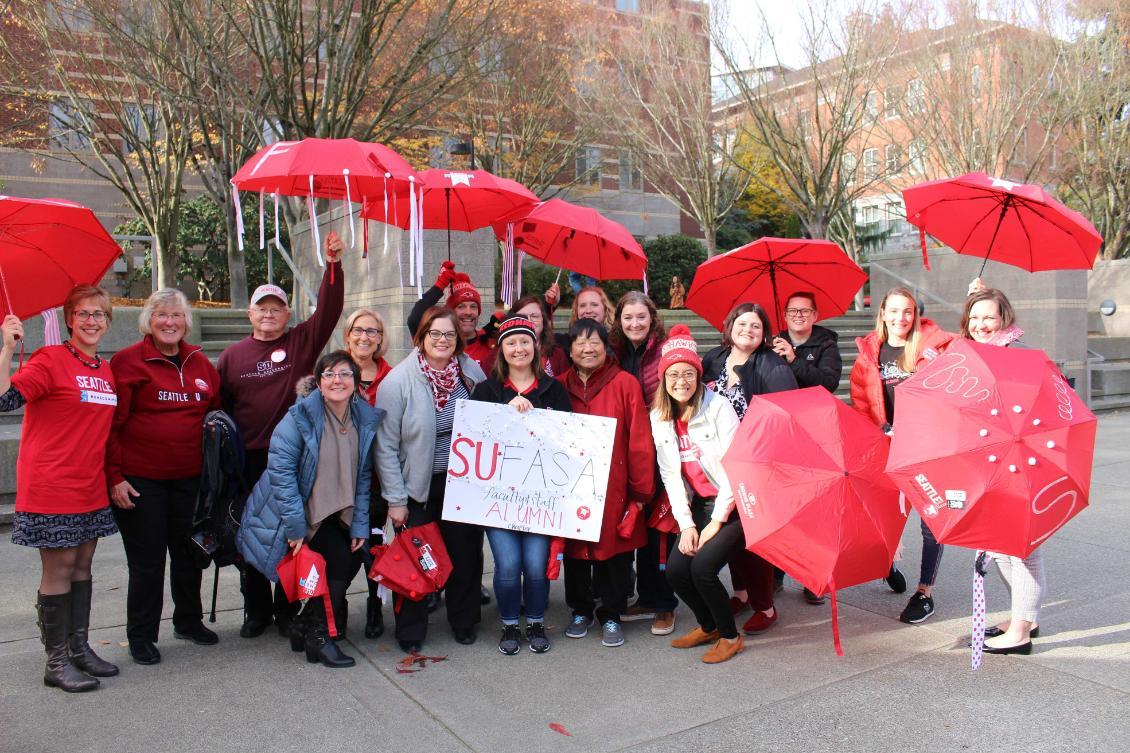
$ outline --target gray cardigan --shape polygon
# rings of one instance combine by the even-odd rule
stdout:
[[[432,388],[419,367],[417,357],[418,349],[414,349],[403,361],[393,368],[380,384],[377,397],[377,408],[386,412],[377,432],[376,464],[380,480],[381,495],[391,507],[405,506],[409,500],[426,501],[430,487],[434,457],[436,430],[436,413]],[[473,359],[462,353],[458,358],[468,392],[485,379],[483,371]]]

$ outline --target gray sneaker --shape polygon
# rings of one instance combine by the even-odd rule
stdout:
[[[594,624],[593,618],[580,615],[574,615],[572,621],[565,629],[565,635],[570,638],[580,639],[586,636],[590,627]]]
[[[621,624],[610,620],[602,624],[602,645],[609,647],[616,647],[624,644],[624,639]]]

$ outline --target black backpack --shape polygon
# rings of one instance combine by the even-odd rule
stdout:
[[[207,413],[203,424],[202,465],[200,486],[193,516],[191,538],[198,554],[197,563],[203,570],[213,563],[218,567],[235,564],[240,560],[236,547],[236,536],[248,493],[243,477],[245,452],[238,429],[233,419],[225,412],[217,410]]]

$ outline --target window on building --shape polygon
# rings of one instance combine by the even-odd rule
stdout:
[[[601,149],[594,147],[585,147],[578,150],[575,161],[576,173],[578,184],[596,187],[600,187]]]
[[[642,173],[634,163],[635,161],[631,152],[622,152],[619,156],[619,190],[624,191],[638,191],[642,190]]]
[[[1028,150],[1028,128],[1024,127],[1018,134],[1014,149],[1012,161],[1019,164],[1027,164]]]
[[[885,148],[885,172],[891,175],[899,173],[902,167],[901,163],[902,157],[901,150],[901,146],[897,144],[888,144]]]
[[[910,142],[908,147],[907,164],[909,172],[912,174],[920,175],[925,173],[925,161],[926,151],[925,142],[920,139],[915,139]]]
[[[122,137],[122,149],[124,154],[130,154],[134,152],[137,145],[146,144],[155,137],[160,127],[155,107],[151,105],[141,105],[131,104],[126,106],[125,115],[125,124],[129,132]]]
[[[905,221],[905,210],[901,202],[888,202],[885,208],[887,224],[888,229],[894,234],[900,234],[906,232],[907,229]]]
[[[846,185],[852,185],[855,181],[855,175],[857,163],[857,156],[853,153],[849,152],[842,155],[841,162],[841,174],[842,182]]]
[[[615,0],[615,9],[620,12],[633,13],[639,13],[639,0]]]
[[[878,175],[879,162],[878,157],[878,148],[868,148],[863,151],[863,179],[866,181],[871,181],[876,179]]]
[[[900,90],[896,87],[887,87],[884,92],[884,105],[885,119],[890,120],[897,118],[899,115],[899,107],[902,99]]]
[[[262,123],[261,130],[262,138],[264,145],[269,146],[283,139],[283,131],[281,121],[275,118],[265,118]]]
[[[877,119],[879,111],[878,91],[870,90],[864,96],[864,111],[866,120],[873,121]]]
[[[972,165],[978,168],[982,168],[986,167],[984,163],[985,159],[985,147],[982,133],[980,128],[973,128],[971,137],[970,154]]]
[[[926,107],[925,91],[922,79],[913,79],[907,83],[906,92],[906,105],[907,111],[913,114],[918,114],[923,112]]]
[[[872,204],[860,207],[860,224],[867,226],[874,225],[880,222],[880,206]]]
[[[90,31],[93,27],[93,19],[89,11],[77,0],[50,0],[48,11],[49,15],[49,20],[52,25],[59,26],[71,31]]]
[[[58,98],[52,101],[49,111],[49,135],[52,148],[71,151],[85,149],[90,146],[90,141],[86,134],[86,130],[82,126],[83,118],[69,98]]]
[[[972,65],[970,76],[971,92],[973,97],[980,97],[981,91],[981,70],[979,65]]]

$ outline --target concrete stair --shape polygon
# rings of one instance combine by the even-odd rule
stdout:
[[[1105,336],[1091,333],[1088,337],[1088,350],[1106,359],[1092,364],[1091,407],[1094,412],[1106,411],[1130,408],[1130,337],[1117,337]]]

